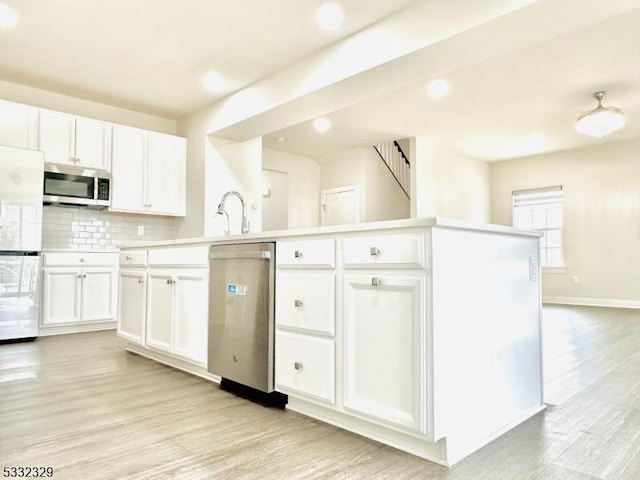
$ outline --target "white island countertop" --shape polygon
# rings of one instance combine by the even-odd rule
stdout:
[[[403,228],[439,227],[498,233],[521,236],[532,236],[537,237],[541,236],[539,232],[523,230],[508,226],[494,224],[475,222],[444,217],[423,217],[415,218],[375,222],[319,227],[238,234],[186,238],[171,240],[142,242],[133,244],[122,244],[120,249],[130,249],[156,247],[200,244],[248,243],[254,241],[274,241],[279,238],[294,237],[309,235],[329,235],[335,233],[361,232]]]

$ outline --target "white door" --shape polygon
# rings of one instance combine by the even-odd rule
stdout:
[[[84,322],[104,321],[111,321],[115,320],[115,298],[116,278],[115,269],[111,268],[86,268],[82,270],[82,312],[81,317]]]
[[[426,432],[422,410],[425,382],[423,372],[425,317],[423,310],[424,296],[424,279],[420,277],[389,275],[378,277],[370,275],[344,275],[344,313],[345,317],[344,362],[344,407],[350,410],[413,431]]]
[[[115,125],[113,131],[112,182],[111,189],[110,210],[136,212],[145,212],[144,185],[146,163],[146,136],[144,131]]]
[[[352,224],[360,222],[360,191],[359,186],[355,185],[347,186],[323,190],[321,192],[321,226]]]
[[[75,324],[81,321],[80,303],[81,293],[81,273],[79,270],[67,268],[43,268],[43,300],[42,323],[44,325]]]
[[[155,271],[150,271],[148,275],[148,293],[147,314],[146,345],[155,348],[171,353],[171,349],[173,333],[174,301],[174,287],[172,277],[169,272]]]
[[[0,100],[0,144],[14,147],[37,150],[37,124],[38,110],[37,108],[8,101]]]
[[[75,116],[58,112],[46,110],[40,110],[39,121],[39,149],[45,153],[45,162],[49,162],[65,164],[75,164],[74,146],[75,126]]]
[[[183,138],[153,133],[148,133],[148,160],[146,182],[147,192],[146,196],[148,212],[176,215],[184,213],[182,206],[182,200],[184,189],[184,157],[185,142]]]
[[[175,272],[175,308],[173,353],[177,354],[204,366],[207,362],[208,296],[208,269],[187,269],[180,272]]]
[[[108,170],[110,166],[111,148],[111,125],[105,122],[80,117],[76,117],[75,132],[75,151],[76,165],[86,167],[105,170]]]
[[[119,277],[118,302],[118,328],[117,332],[119,336],[129,341],[144,345],[144,328],[146,309],[146,270],[119,270]]]

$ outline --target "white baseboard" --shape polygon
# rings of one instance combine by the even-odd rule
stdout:
[[[629,308],[640,309],[640,300],[613,299],[597,298],[564,297],[553,296],[542,296],[542,303],[553,304],[575,305],[586,306],[612,307],[619,308]]]
[[[98,322],[82,324],[61,325],[47,326],[39,325],[38,336],[45,336],[65,334],[97,331],[104,330],[116,329],[117,325],[117,321],[106,321],[102,322]]]

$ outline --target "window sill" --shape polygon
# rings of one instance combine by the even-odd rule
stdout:
[[[560,266],[543,266],[542,269],[542,273],[545,274],[566,274],[567,272],[567,267],[566,265],[562,265]]]

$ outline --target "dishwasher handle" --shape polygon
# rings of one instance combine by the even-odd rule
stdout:
[[[263,259],[267,260],[271,259],[271,252],[267,251],[240,251],[236,252],[218,252],[209,254],[209,260],[224,259]]]

